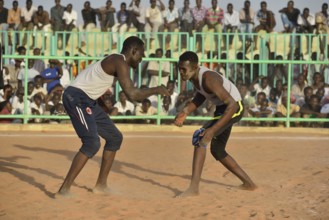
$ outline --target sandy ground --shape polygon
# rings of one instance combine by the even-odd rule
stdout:
[[[254,180],[259,188],[253,192],[237,189],[240,184],[239,180],[213,159],[208,151],[199,196],[187,198],[174,198],[188,187],[191,172],[192,148],[190,144],[191,132],[124,132],[125,139],[109,176],[109,181],[112,193],[108,195],[96,195],[91,192],[98,174],[101,156],[101,151],[87,164],[76,180],[72,190],[74,197],[70,198],[55,199],[54,194],[59,188],[75,154],[80,145],[80,141],[73,132],[11,132],[1,131],[0,137],[0,219],[12,220],[25,219],[41,220],[50,219],[82,219],[89,220],[106,219],[123,220],[154,219],[227,219],[231,220],[260,219],[329,219],[329,133],[316,134],[279,131],[275,132],[255,132],[251,131],[233,132],[228,147],[228,151]]]

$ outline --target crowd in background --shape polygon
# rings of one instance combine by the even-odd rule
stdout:
[[[257,11],[250,1],[228,4],[225,9],[218,6],[217,0],[211,0],[212,8],[205,8],[200,0],[195,0],[195,7],[190,7],[190,0],[184,0],[183,8],[177,8],[174,0],[169,0],[167,8],[161,0],[150,0],[149,7],[140,6],[140,0],[133,0],[128,3],[122,2],[119,10],[112,7],[112,1],[108,0],[105,6],[100,8],[93,8],[89,1],[84,2],[84,8],[81,12],[84,24],[77,25],[78,14],[74,9],[74,5],[61,6],[60,0],[55,0],[55,6],[48,12],[41,6],[34,6],[32,0],[27,0],[25,6],[20,7],[18,1],[13,1],[13,8],[9,9],[3,8],[4,0],[0,0],[0,24],[3,31],[41,31],[47,32],[70,31],[76,29],[80,32],[83,46],[85,37],[83,33],[96,28],[98,22],[101,31],[122,34],[132,28],[139,32],[146,32],[145,38],[151,41],[156,40],[160,43],[158,48],[148,56],[154,58],[171,57],[171,51],[167,50],[171,41],[171,35],[167,35],[164,40],[156,33],[165,31],[172,32],[178,29],[182,33],[188,33],[191,37],[194,32],[207,32],[212,29],[215,33],[232,33],[236,32],[248,34],[242,39],[246,45],[245,50],[236,54],[237,60],[246,60],[246,51],[251,47],[257,49],[257,38],[251,34],[261,31],[271,33],[278,22],[274,12],[268,10],[266,2],[262,1]],[[259,64],[201,63],[204,65],[221,73],[235,83],[239,89],[246,108],[245,117],[284,117],[288,114],[292,117],[317,118],[328,118],[329,110],[329,64],[303,64],[293,65],[291,95],[287,93],[288,65],[280,64],[267,64],[265,68]],[[92,62],[85,62],[49,59],[46,64],[43,59],[28,59],[27,64],[21,59],[12,59],[3,68],[4,87],[0,91],[0,114],[66,115],[60,98],[63,90],[77,74]],[[99,99],[99,103],[109,115],[174,115],[181,110],[186,103],[190,101],[194,91],[179,80],[176,62],[158,61],[142,62],[139,70],[135,70],[133,77],[137,85],[138,77],[142,78],[140,87],[152,87],[158,85],[159,79],[169,90],[172,96],[164,97],[150,97],[139,103],[130,103],[123,92],[117,91],[115,86],[110,87],[108,92]],[[302,11],[295,7],[293,1],[289,1],[279,12],[284,28],[283,33],[300,33],[313,34],[319,41],[319,51],[305,51],[315,60],[329,60],[329,49],[327,36],[329,22],[328,3],[323,3],[319,12],[313,13],[306,6]],[[26,48],[27,39],[25,34],[21,42],[18,35],[9,34],[8,44],[15,47],[19,55],[25,55],[28,49],[32,49],[35,56],[41,55],[41,50],[34,45],[35,38],[30,48]],[[267,44],[270,60],[303,59],[300,44],[301,39],[297,35],[293,49],[287,57],[275,54]],[[220,41],[216,37],[214,52],[208,53],[209,58],[227,59],[227,51],[232,47],[233,36],[223,35],[224,46],[222,54],[217,54]],[[193,114],[197,116],[212,116],[215,106],[207,102]],[[329,125],[321,123],[310,122],[308,123],[294,123],[295,126],[309,126],[320,127]],[[204,37],[196,36],[196,51],[202,51]],[[256,125],[276,125],[281,123],[267,122],[244,122],[241,124]],[[49,122],[57,123],[65,121],[39,119],[30,119],[34,123]],[[0,122],[13,123],[21,123],[22,119],[0,119]],[[25,66],[27,66],[27,94],[24,93],[25,77]],[[28,107],[24,108],[23,95],[28,97]],[[113,35],[113,47],[117,46],[117,35]],[[64,48],[68,44],[70,35],[65,36]],[[291,102],[289,114],[287,113],[287,101]],[[182,37],[182,47],[187,47],[187,43]],[[87,55],[80,47],[78,52]],[[252,59],[257,60],[260,56],[256,54]],[[144,123],[153,123],[153,121],[146,119]],[[307,42],[312,44],[313,37]],[[67,51],[66,56],[70,55]]]

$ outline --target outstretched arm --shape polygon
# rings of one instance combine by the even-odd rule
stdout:
[[[146,98],[150,96],[155,94],[166,95],[170,95],[168,91],[165,86],[160,86],[152,88],[144,89],[140,89],[135,87],[130,77],[129,71],[129,67],[126,62],[122,59],[117,59],[115,63],[115,68],[114,72],[116,72],[121,87],[127,96],[128,99],[132,101],[141,101]],[[106,59],[101,62],[107,62]],[[109,72],[105,70],[107,73]]]

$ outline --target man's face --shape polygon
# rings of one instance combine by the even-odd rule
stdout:
[[[261,10],[264,12],[266,12],[267,8],[266,4],[261,4]]]
[[[18,7],[18,2],[13,2],[13,8],[16,10]]]
[[[197,66],[195,65],[193,65],[189,62],[191,61],[180,61],[178,65],[179,66],[179,70],[181,77],[181,79],[185,81],[191,79],[194,74],[195,74],[197,70]]]
[[[217,0],[212,0],[211,3],[213,8],[216,8],[217,6]]]
[[[151,7],[154,8],[156,7],[156,0],[151,0],[150,3],[151,3]]]
[[[119,98],[120,102],[124,103],[125,101],[126,103],[126,99],[127,99],[125,94],[124,93],[120,93]]]
[[[227,10],[230,14],[231,13],[233,12],[233,8],[232,5],[228,5]]]
[[[139,46],[141,47],[136,47],[131,50],[132,56],[132,60],[131,67],[135,69],[138,67],[139,63],[141,63],[142,59],[145,55],[144,54],[144,47]]]

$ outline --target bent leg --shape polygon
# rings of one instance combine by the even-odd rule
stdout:
[[[243,183],[242,187],[245,189],[249,190],[253,190],[257,188],[256,186],[251,179],[246,173],[238,164],[230,155],[228,155],[224,158],[219,160],[225,167],[241,180]]]

